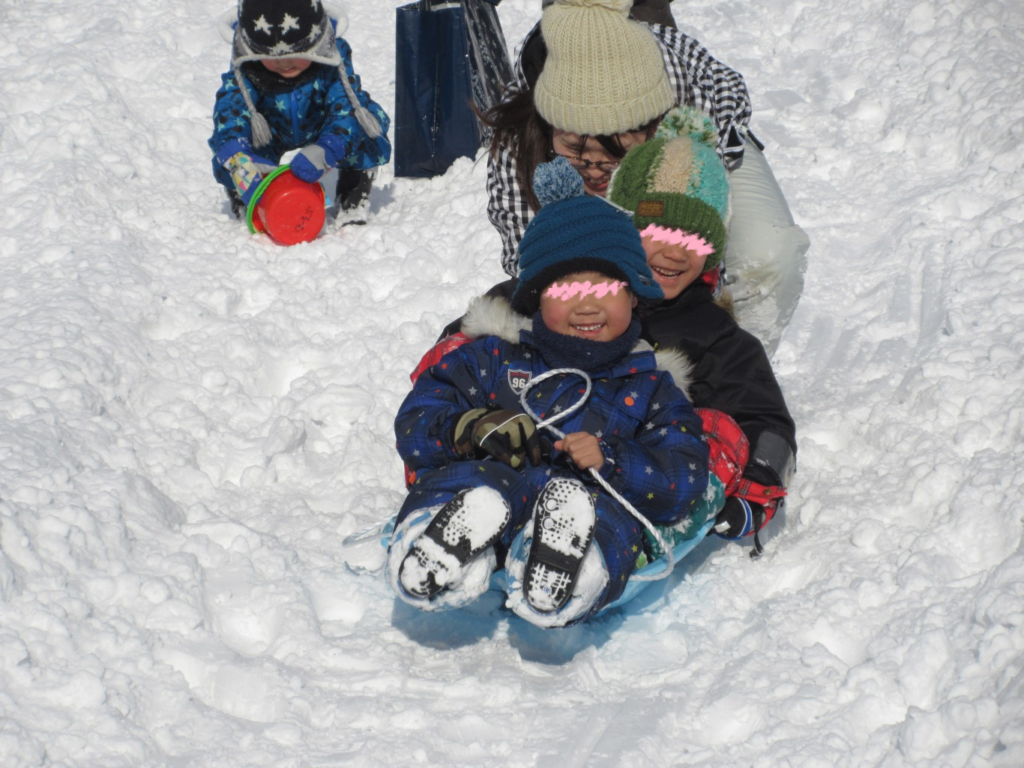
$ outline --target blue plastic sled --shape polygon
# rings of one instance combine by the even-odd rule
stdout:
[[[724,504],[724,488],[712,474],[712,481],[709,485],[709,490],[690,519],[699,522],[684,533],[675,528],[659,528],[663,536],[671,537],[675,542],[672,546],[672,552],[676,566],[711,533],[718,512]],[[649,585],[667,576],[668,558],[659,557],[634,572],[618,599],[600,608],[596,615],[620,606],[631,600]],[[506,571],[503,567],[492,574],[489,589],[508,594]],[[380,543],[387,549],[391,542],[395,525],[393,517],[381,531]],[[409,522],[413,526],[428,519],[430,515],[428,510],[424,509],[413,513]],[[510,556],[515,557],[523,545],[523,536],[521,532],[513,541],[510,550]]]

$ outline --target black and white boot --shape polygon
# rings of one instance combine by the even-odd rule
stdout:
[[[376,170],[363,171],[343,168],[339,169],[336,190],[336,198],[338,202],[337,222],[339,226],[356,225],[362,225],[366,223],[369,212],[370,196],[373,181],[376,175]]]
[[[552,613],[560,610],[570,599],[593,536],[596,514],[593,496],[579,481],[569,478],[557,478],[550,481],[541,492],[535,504],[533,518],[533,534],[523,580],[523,590],[527,601],[534,610],[541,613]]]
[[[413,541],[398,570],[397,579],[402,591],[415,600],[432,600],[444,592],[458,587],[465,577],[467,568],[477,557],[496,542],[509,523],[510,507],[497,491],[485,486],[462,491],[440,508],[423,532]]]
[[[235,190],[226,190],[231,208],[231,212],[233,217],[244,222],[247,218],[247,206]]]

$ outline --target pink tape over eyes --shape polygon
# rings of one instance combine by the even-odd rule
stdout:
[[[595,294],[598,298],[602,298],[609,293],[616,296],[620,288],[625,288],[627,283],[620,281],[615,281],[592,284],[589,280],[584,282],[560,283],[553,283],[547,290],[544,295],[548,297],[560,299],[566,301],[579,294],[581,299],[590,294]]]
[[[694,251],[698,256],[707,256],[715,252],[715,248],[699,235],[685,232],[677,229],[665,227],[650,223],[645,229],[640,232],[641,236],[650,236],[654,241],[667,243],[671,245],[679,245],[688,250]]]

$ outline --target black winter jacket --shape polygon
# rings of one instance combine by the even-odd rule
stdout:
[[[729,313],[715,303],[709,287],[699,280],[690,286],[677,298],[657,305],[640,315],[643,327],[643,337],[658,349],[675,349],[685,353],[694,366],[690,391],[694,406],[718,410],[733,417],[749,440],[751,453],[746,474],[765,484],[787,485],[795,466],[796,444],[794,423],[763,346],[755,336],[740,327]],[[753,468],[772,471],[767,475]]]

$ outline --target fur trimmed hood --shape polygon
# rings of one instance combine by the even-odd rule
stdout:
[[[508,301],[501,297],[480,296],[471,301],[461,324],[461,333],[472,339],[488,336],[496,336],[507,342],[515,344],[520,343],[520,331],[533,329],[531,319],[513,311]],[[693,364],[683,352],[673,349],[655,351],[647,341],[639,340],[632,352],[654,351],[657,368],[672,375],[674,382],[692,402],[689,389],[692,382]]]
[[[520,340],[520,331],[532,329],[531,318],[514,312],[506,299],[499,297],[491,297],[484,295],[476,298],[471,301],[463,318],[461,326],[462,333],[472,339],[487,336],[496,336],[510,343],[518,344]]]

